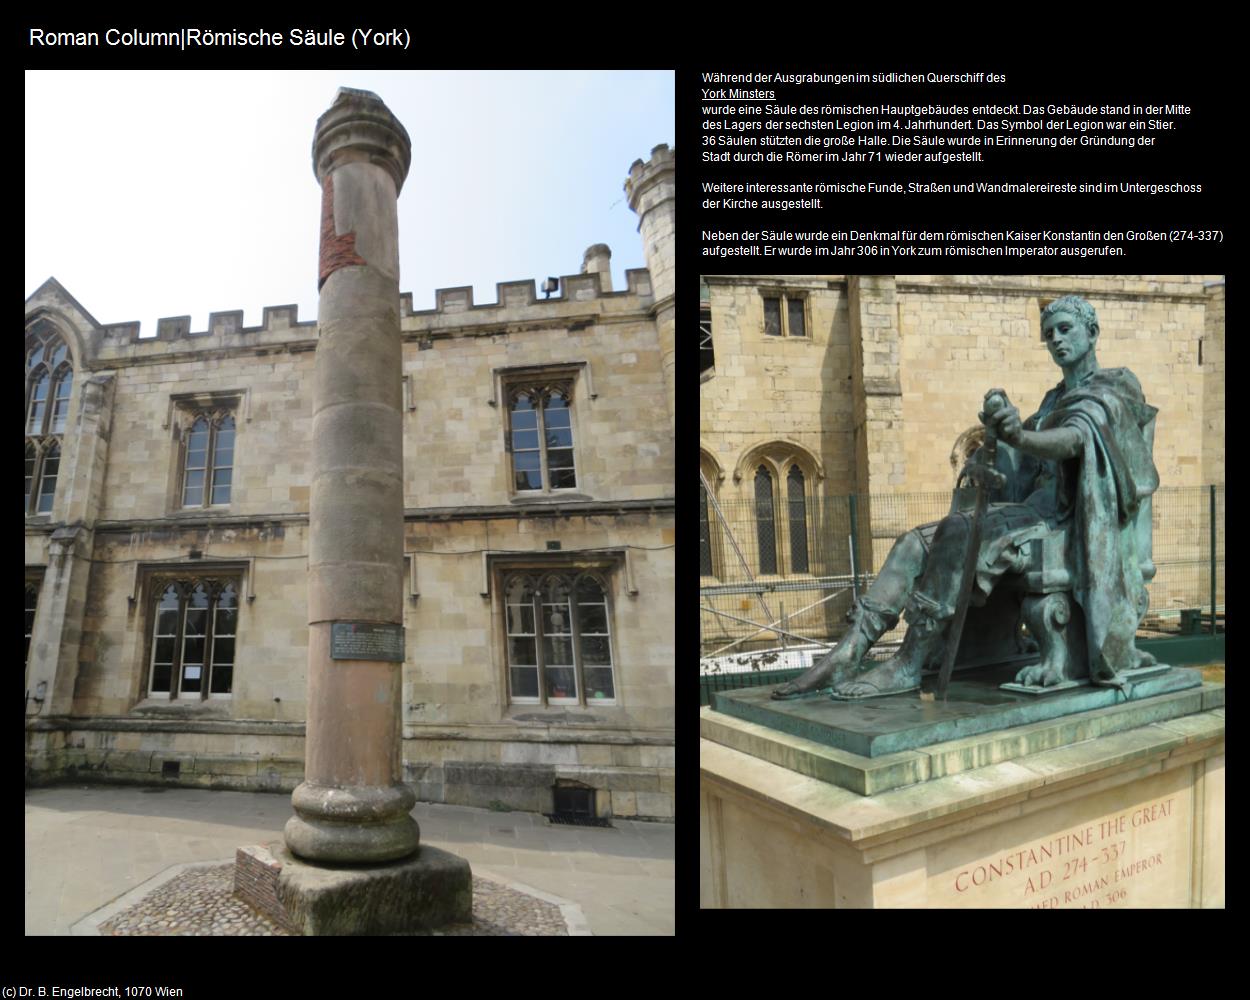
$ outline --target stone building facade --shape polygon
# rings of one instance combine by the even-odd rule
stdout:
[[[494,303],[476,304],[470,288],[439,289],[434,310],[414,312],[402,295],[405,504],[404,776],[423,800],[551,812],[557,789],[573,789],[601,815],[671,818],[673,812],[674,658],[673,260],[673,152],[661,145],[632,167],[625,188],[639,220],[648,268],[627,272],[627,288],[612,290],[608,248],[597,244],[551,298],[538,298],[533,280],[501,283]],[[241,313],[215,313],[204,331],[191,331],[188,317],[160,320],[156,338],[139,339],[138,324],[101,325],[52,278],[27,301],[26,748],[28,782],[71,777],[289,791],[301,780],[308,624],[307,577],[311,382],[318,327],[284,306],[267,308],[259,327],[243,327]]]
[[[1130,367],[1139,377],[1148,401],[1160,409],[1153,452],[1163,487],[1195,487],[1224,481],[1224,281],[1221,275],[719,275],[701,278],[702,327],[708,343],[701,378],[700,464],[705,480],[719,503],[747,512],[760,492],[772,495],[773,562],[762,566],[750,525],[740,540],[753,575],[783,575],[819,544],[814,534],[806,546],[793,544],[801,520],[792,512],[806,508],[807,532],[828,534],[824,551],[830,566],[803,565],[811,575],[846,572],[847,527],[826,530],[817,520],[824,500],[854,494],[876,498],[932,492],[949,494],[959,468],[978,440],[977,412],[988,388],[1001,385],[1027,417],[1059,376],[1040,340],[1040,308],[1060,295],[1081,294],[1094,304],[1102,326],[1097,356],[1104,367]],[[859,556],[878,569],[898,533],[911,527],[906,506],[863,501],[859,523],[872,522]],[[703,581],[710,586],[741,573],[740,559],[717,532],[715,510],[704,510]],[[791,609],[819,599],[819,591],[789,594]],[[760,610],[744,597],[734,613]],[[841,607],[829,610],[829,622],[841,622]]]

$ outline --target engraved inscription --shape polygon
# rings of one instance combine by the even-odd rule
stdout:
[[[352,622],[334,622],[331,628],[331,659],[376,660],[394,662],[404,662],[404,627],[396,625]]]
[[[1098,908],[1117,905],[1132,905],[1133,887],[1138,877],[1167,864],[1162,845],[1143,835],[1149,827],[1174,817],[1175,797],[1167,797],[1063,832],[1026,847],[955,870],[951,887],[958,896],[975,896],[993,883],[1010,883],[1009,896],[1015,896],[1017,905],[1034,908]]]

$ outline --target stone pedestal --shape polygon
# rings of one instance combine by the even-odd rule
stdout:
[[[996,908],[1223,907],[1224,901],[1224,685],[1205,684],[1200,688],[870,758],[705,709],[701,718],[701,905],[705,907]]]
[[[280,842],[263,847],[240,848],[236,859],[235,892],[252,906],[289,930],[306,935],[373,935],[401,933],[471,920],[472,880],[468,861],[425,844],[416,854],[398,863],[364,866],[332,866],[308,864],[294,855]]]

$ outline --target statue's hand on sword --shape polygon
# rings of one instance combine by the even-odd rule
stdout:
[[[992,389],[986,394],[983,412],[979,414],[980,419],[994,437],[1014,446],[1019,444],[1023,430],[1019,410],[1008,398],[1003,389]]]

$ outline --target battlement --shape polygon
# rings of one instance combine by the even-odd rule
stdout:
[[[262,322],[258,327],[243,327],[243,310],[226,311],[210,313],[207,330],[191,331],[191,316],[164,317],[157,320],[157,334],[155,338],[140,338],[141,324],[137,321],[101,325],[102,346],[107,347],[133,343],[147,344],[199,338],[220,338],[281,333],[301,328],[308,333],[315,331],[316,321],[299,322],[297,304],[264,307]]]
[[[653,148],[649,161],[636,160],[630,167],[629,176],[623,184],[631,210],[639,215],[641,221],[651,209],[661,202],[670,201],[675,197],[675,154],[665,143]]]
[[[583,273],[559,277],[559,291],[548,297],[539,297],[534,279],[496,283],[496,302],[474,303],[472,286],[435,289],[435,309],[412,310],[412,293],[401,293],[401,321],[406,318],[427,318],[468,313],[476,314],[475,321],[486,322],[516,318],[520,319],[537,318],[542,314],[553,316],[568,312],[567,306],[608,299],[616,311],[647,307],[652,297],[651,275],[647,269],[631,269],[626,271],[627,289],[618,292],[610,291],[609,276],[601,272]]]
[[[631,165],[629,171],[629,177],[625,183],[626,190],[637,186],[651,175],[661,171],[674,169],[675,153],[667,145],[662,143],[652,148],[650,159],[645,162],[640,159],[634,161]]]
[[[471,286],[435,289],[435,308],[414,311],[411,291],[400,295],[400,319],[406,331],[416,325],[425,327],[491,325],[515,321],[558,322],[565,317],[584,318],[587,312],[616,315],[646,310],[653,301],[652,279],[647,268],[626,270],[626,290],[610,291],[610,275],[605,272],[586,272],[559,277],[559,291],[545,298],[539,293],[534,279],[496,283],[496,302],[475,303]],[[155,337],[140,337],[141,324],[136,321],[100,325],[94,336],[96,358],[109,361],[198,350],[277,347],[316,342],[316,320],[299,321],[297,304],[264,307],[262,322],[256,326],[244,326],[242,309],[211,313],[205,330],[193,330],[190,315],[158,318]]]

